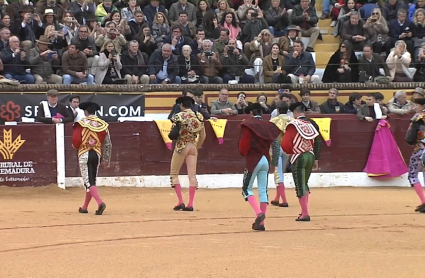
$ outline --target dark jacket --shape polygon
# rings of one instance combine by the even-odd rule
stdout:
[[[11,26],[11,33],[17,35],[21,42],[27,40],[34,42],[39,39],[39,38],[43,33],[43,27],[38,26],[38,21],[32,20],[31,23],[26,25],[24,29],[22,26],[22,18],[19,18],[15,20],[15,21]],[[31,38],[30,33],[30,29],[32,29],[34,36],[35,37]]]
[[[348,114],[357,114],[358,109],[354,107],[354,106],[352,102],[347,102],[344,107],[344,112]],[[363,101],[361,101],[361,105],[365,104],[365,102]]]
[[[337,114],[345,113],[344,105],[340,102],[337,101],[335,104],[331,104],[328,99],[327,101],[321,104],[320,107],[321,114]],[[339,106],[340,108],[339,112],[336,112],[335,106]]]
[[[26,74],[26,68],[28,68],[29,64],[29,57],[30,53],[26,53],[24,60],[21,60],[21,58],[20,54],[16,55],[14,55],[13,51],[9,48],[5,48],[1,53],[0,58],[2,61],[4,66],[3,73],[4,74],[10,74],[14,75],[21,74]]]
[[[182,50],[182,47],[185,45],[190,45],[190,44],[192,41],[193,40],[188,37],[184,36],[181,36],[181,39],[176,45],[172,52],[173,52],[174,55],[180,55]],[[171,34],[164,39],[164,43],[172,44],[172,34]]]
[[[293,9],[291,20],[292,24],[295,25],[300,26],[298,27],[303,28],[304,20],[303,15],[304,11],[301,7],[300,5],[296,5]],[[310,18],[311,19],[307,22],[306,22],[308,26],[306,29],[310,29],[311,27],[315,27],[318,22],[319,19],[317,15],[316,11],[314,7],[310,6],[307,12]]]
[[[342,40],[348,40],[353,43],[358,43],[351,37],[358,35],[366,37],[367,39],[369,38],[368,31],[367,33],[363,27],[364,23],[361,19],[357,25],[352,25],[349,19],[345,22],[344,22],[342,27],[341,34],[340,36]]]
[[[387,1],[385,4],[381,9],[382,13],[382,15],[387,21],[388,22],[392,20],[397,19],[397,14],[400,9],[408,10],[408,7],[404,0],[397,0],[396,6],[395,4],[394,6],[390,5]]]
[[[158,12],[161,12],[166,15],[167,14],[166,11],[165,7],[161,5],[158,6],[158,10],[153,6],[149,4],[145,8],[144,6],[143,12],[150,26],[152,26],[154,18],[157,13]]]
[[[187,69],[185,59],[183,55],[180,55],[178,58],[179,70],[179,75],[180,77],[184,77],[187,76],[189,70],[190,70],[194,70],[196,74],[197,75],[201,76],[201,68],[199,64],[199,61],[197,57],[193,55],[190,55],[190,69]]]
[[[220,59],[223,66],[227,71],[228,74],[235,76],[240,76],[244,75],[245,70],[248,66],[249,65],[249,61],[243,52],[241,52],[242,57],[241,58],[233,53],[228,53],[228,57],[224,57],[224,55],[220,56]]]
[[[296,58],[294,58],[291,53],[287,56],[289,56],[286,63],[285,68],[287,74],[292,74],[296,76],[300,76],[302,73],[305,77],[307,75],[311,76],[315,73],[316,69],[314,61],[311,53],[309,52],[304,51]]]
[[[326,67],[322,78],[322,82],[325,83],[332,83],[338,81],[337,76],[338,73],[337,70],[340,67],[341,55],[339,48],[331,57]],[[349,65],[348,65],[351,69],[351,82],[358,82],[358,60],[354,52],[352,52],[350,58]]]
[[[392,20],[389,24],[389,35],[392,39],[397,40],[409,40],[412,38],[407,37],[403,39],[400,39],[399,36],[407,29],[405,28],[409,28],[410,33],[411,31],[411,22],[409,22],[407,18],[401,27],[397,19],[394,20]]]
[[[149,60],[148,67],[148,74],[151,75],[156,75],[163,69],[164,59],[162,55],[162,51],[160,50],[156,50],[152,55]],[[176,76],[178,76],[179,71],[179,67],[178,63],[177,58],[172,55],[171,56],[168,60],[168,65],[167,70],[168,78],[172,81],[174,81]]]
[[[144,61],[142,62],[140,66],[139,65],[138,59],[129,53],[129,50],[127,50],[122,53],[121,58],[122,69],[121,70],[121,75],[123,78],[126,74],[130,75],[134,75],[140,77],[144,74],[147,74],[147,65],[149,60],[148,56],[144,53],[141,53]]]
[[[65,117],[63,120],[63,123],[73,122],[74,118],[73,115],[69,114],[69,112],[66,106],[60,103],[57,103],[58,112],[56,113],[59,113]],[[53,123],[52,118],[46,118],[45,115],[44,108],[42,104],[40,104],[38,108],[38,113],[36,119],[37,122],[42,122],[47,124],[51,124]],[[55,115],[51,115],[52,117]]]
[[[359,72],[363,71],[366,73],[366,77],[372,76],[374,78],[382,75],[378,69],[383,68],[385,73],[385,76],[390,76],[390,74],[388,66],[382,58],[377,53],[373,53],[372,62],[370,62],[362,55],[359,60]]]

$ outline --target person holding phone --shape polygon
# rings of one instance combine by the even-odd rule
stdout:
[[[95,84],[109,84],[126,83],[126,80],[121,78],[121,73],[122,65],[120,59],[120,55],[116,52],[114,44],[112,41],[107,41],[103,46],[104,51],[100,53],[96,69],[95,78]]]
[[[50,84],[62,84],[62,77],[56,74],[53,68],[55,66],[60,66],[60,62],[59,57],[56,51],[50,50],[49,47],[51,44],[49,38],[43,35],[36,41],[36,46],[31,49],[29,56],[29,62],[32,66],[31,71],[35,79],[35,84],[40,84],[43,82]]]
[[[391,47],[391,43],[389,35],[389,29],[385,18],[381,15],[381,11],[378,7],[372,10],[371,16],[367,20],[363,27],[367,33],[369,38],[369,43],[371,43],[373,47],[374,52],[379,54],[384,51],[387,57],[390,52]]]

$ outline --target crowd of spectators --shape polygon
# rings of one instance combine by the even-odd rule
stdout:
[[[330,59],[322,78],[316,74],[314,47],[321,34],[318,24],[319,19],[314,0],[99,0],[18,0],[14,1],[0,0],[1,21],[0,25],[0,73],[6,78],[29,84],[117,84],[244,83],[315,83],[387,81],[425,81],[425,31],[424,0],[409,4],[403,0],[389,0],[385,2],[323,1],[322,19],[333,17],[334,35],[341,38],[340,47]],[[417,68],[414,75],[408,68],[413,65]],[[308,37],[308,42],[304,44],[302,37]],[[354,51],[362,51],[358,57]]]

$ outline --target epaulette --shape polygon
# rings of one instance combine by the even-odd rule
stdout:
[[[412,122],[416,122],[422,120],[424,123],[425,121],[425,113],[423,112],[419,112],[421,113],[416,113],[411,119]]]

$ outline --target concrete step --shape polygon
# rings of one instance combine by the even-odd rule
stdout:
[[[329,27],[332,21],[330,20],[332,19],[326,19],[324,20],[319,20],[318,25],[320,28],[323,27]]]
[[[333,44],[321,43],[317,43],[314,47],[315,52],[335,52],[338,48],[338,44]]]
[[[324,35],[332,35],[334,28],[335,27],[331,27],[329,26],[327,27],[319,27],[320,29],[321,34]]]
[[[334,51],[317,51],[317,49],[315,61],[316,63],[316,68],[325,68],[329,61],[330,57],[334,54],[336,50]],[[318,45],[316,45],[315,48],[316,49]]]
[[[339,37],[335,37],[332,35],[326,35],[322,34],[322,39],[324,40],[317,40],[316,44],[332,44],[339,45],[340,40]]]

